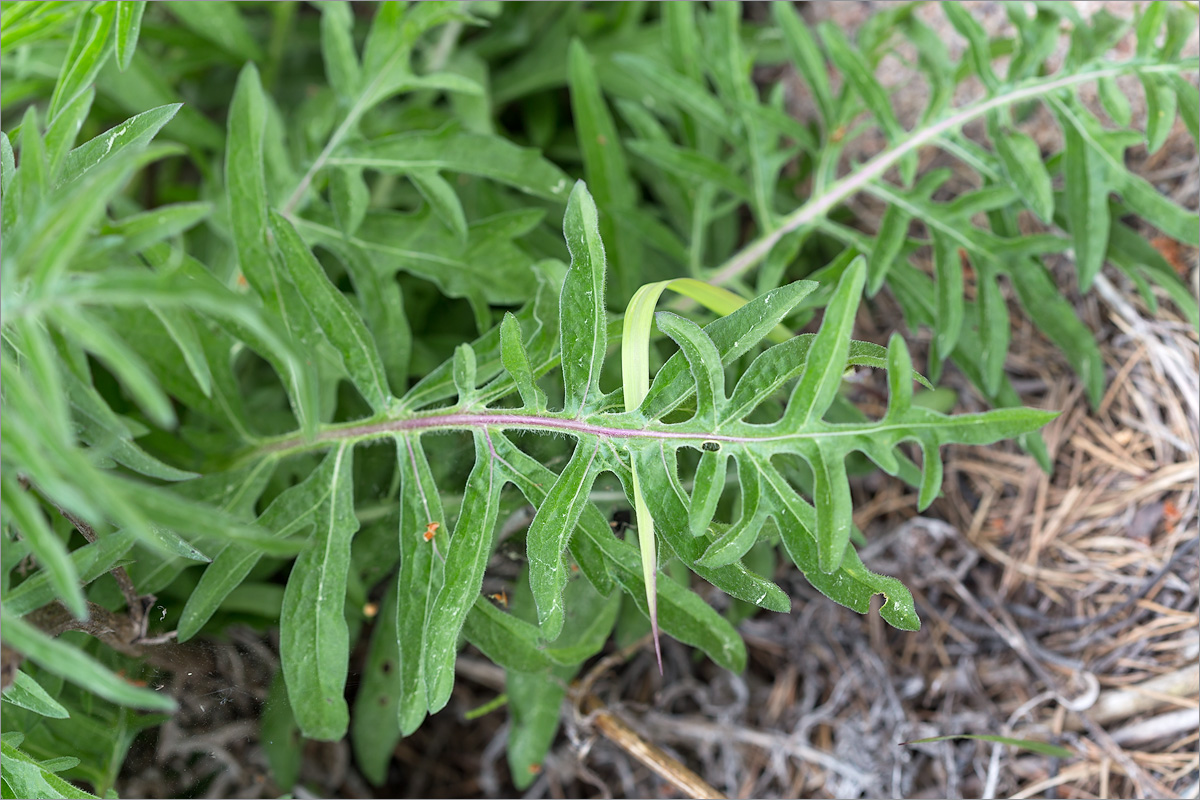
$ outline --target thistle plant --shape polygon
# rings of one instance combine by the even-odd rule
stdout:
[[[1053,412],[1021,408],[1003,370],[1007,324],[995,278],[1004,275],[1094,389],[1104,380],[1093,343],[1053,287],[1040,255],[1073,248],[1083,287],[1106,260],[1187,308],[1189,297],[1124,232],[1126,207],[1190,242],[1196,217],[1164,200],[1118,163],[1132,137],[1101,129],[1070,93],[1078,85],[1132,72],[1194,125],[1194,91],[1179,87],[1178,13],[1151,9],[1138,21],[1139,55],[1126,63],[1103,61],[1114,31],[1082,27],[1064,74],[1040,75],[1048,20],[1029,21],[1008,78],[990,77],[992,49],[960,9],[946,11],[972,45],[963,65],[923,53],[937,91],[920,125],[906,132],[888,114],[871,62],[892,31],[926,42],[920,23],[898,12],[854,46],[827,29],[818,42],[785,5],[772,32],[742,26],[735,6],[664,5],[661,18],[620,17],[527,65],[522,77],[487,66],[529,30],[575,24],[579,11],[428,2],[379,5],[368,23],[337,2],[294,20],[286,3],[256,17],[234,5],[171,7],[183,41],[221,40],[187,60],[143,3],[5,5],[4,72],[35,101],[0,138],[4,248],[2,271],[4,781],[19,796],[86,796],[54,771],[108,793],[133,734],[175,708],[170,696],[127,682],[166,634],[184,643],[250,617],[261,627],[278,625],[281,667],[262,726],[327,741],[350,735],[362,774],[382,783],[394,744],[450,701],[458,652],[468,642],[507,672],[512,774],[523,783],[551,744],[565,685],[620,626],[645,624],[733,671],[745,668],[746,648],[732,621],[671,573],[682,570],[748,606],[787,614],[792,600],[772,579],[777,549],[828,599],[865,614],[878,594],[882,619],[902,631],[920,626],[911,594],[898,579],[872,572],[857,554],[848,461],[865,461],[918,488],[920,510],[940,493],[943,444],[983,445],[1018,436],[1030,447]],[[573,110],[568,156],[519,144],[496,128],[491,104],[522,104],[531,93],[566,82]],[[884,346],[852,339],[862,297],[887,289],[900,301],[910,325],[936,328],[930,378],[917,373],[900,332]],[[749,77],[758,49],[792,61],[811,86],[823,119],[811,127],[787,117],[777,93],[763,100]],[[1048,103],[1067,131],[1066,151],[1043,162],[1004,115],[1031,99]],[[997,408],[952,416],[927,407],[944,356],[955,362]],[[915,172],[922,146],[942,146],[979,170],[986,184],[954,200],[933,199],[945,175]],[[502,535],[521,543],[526,564],[505,608],[482,592]],[[283,44],[296,23],[325,70],[302,102],[287,82]],[[836,164],[863,109],[888,133],[890,148],[841,177]],[[855,367],[886,372],[887,412],[871,420],[842,394],[843,377]],[[198,65],[231,76],[218,99],[226,130],[180,102]],[[837,207],[863,190],[892,204],[876,238],[850,227]],[[94,118],[128,105],[138,86],[165,100],[102,132]],[[959,75],[983,75],[988,97],[962,110],[947,105]],[[964,300],[957,247],[983,264],[977,299]],[[1013,225],[1023,202],[1056,232],[1021,236]],[[352,646],[370,638],[357,692],[346,692]],[[295,780],[294,752],[268,750],[279,785]],[[960,136],[962,123],[985,118],[995,152]],[[614,506],[632,508],[636,530],[622,538],[608,523]],[[932,279],[906,260],[924,244],[933,251]],[[820,71],[827,58],[847,79],[836,95]],[[742,209],[755,221],[750,238],[730,235]],[[101,632],[94,621],[116,613],[130,625]],[[144,613],[153,594],[165,609],[161,625]],[[657,310],[668,289],[691,305]],[[909,220],[925,222],[927,239],[909,238]],[[529,526],[505,524],[532,506]],[[1161,145],[1162,120],[1146,135]]]

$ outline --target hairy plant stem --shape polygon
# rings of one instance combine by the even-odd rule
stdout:
[[[330,425],[320,430],[311,440],[294,434],[266,440],[237,458],[233,466],[240,466],[264,457],[279,458],[343,444],[356,445],[389,438],[402,433],[444,433],[482,429],[504,430],[511,429],[571,435],[592,435],[614,439],[686,442],[700,449],[706,441],[736,444],[776,444],[790,441],[822,439],[843,436],[857,436],[868,432],[877,436],[891,427],[878,421],[861,425],[852,423],[826,424],[817,429],[800,432],[781,431],[777,425],[762,425],[762,432],[736,435],[714,431],[679,430],[676,426],[661,423],[626,427],[598,424],[587,419],[563,414],[510,411],[467,411],[451,409],[405,417]],[[926,423],[908,421],[897,425],[908,430],[925,427]],[[970,422],[978,414],[963,414],[956,417],[958,422]]]
[[[935,142],[964,124],[993,110],[1041,96],[1049,96],[1058,90],[1082,83],[1133,72],[1144,73],[1172,73],[1195,68],[1195,58],[1171,64],[1156,64],[1131,61],[1056,78],[1037,80],[967,107],[934,124],[916,131],[905,141],[890,150],[883,152],[840,180],[831,184],[783,219],[776,228],[761,236],[708,275],[706,280],[717,285],[726,285],[760,262],[782,237],[795,230],[818,221],[837,206],[857,193],[882,176],[906,156],[924,146]]]

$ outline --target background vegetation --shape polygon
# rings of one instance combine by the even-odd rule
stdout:
[[[174,710],[169,693],[135,685],[145,667],[182,672],[189,650],[162,642],[223,634],[236,624],[278,629],[282,666],[261,718],[274,787],[287,792],[301,768],[292,738],[351,739],[358,771],[383,784],[396,742],[449,701],[460,636],[505,669],[511,779],[527,787],[554,739],[568,682],[612,641],[628,645],[648,633],[655,600],[663,630],[731,671],[745,668],[746,649],[734,626],[761,607],[787,612],[791,600],[773,581],[785,556],[824,594],[862,613],[883,593],[882,618],[904,630],[919,625],[910,591],[858,560],[849,477],[881,468],[918,488],[922,509],[939,493],[942,444],[1016,437],[1046,471],[1052,456],[1036,430],[1050,415],[1024,410],[1005,366],[1013,333],[1006,293],[1071,364],[1092,407],[1101,406],[1108,380],[1100,346],[1067,297],[1091,290],[1105,267],[1132,280],[1150,309],[1167,302],[1195,328],[1197,302],[1165,257],[1136,231],[1141,218],[1184,246],[1197,246],[1198,219],[1126,166],[1130,149],[1160,150],[1178,119],[1197,137],[1196,59],[1180,56],[1197,16],[1186,4],[1151,3],[1131,22],[1102,13],[1084,21],[1070,4],[1011,4],[1012,37],[993,38],[958,4],[942,11],[967,46],[957,60],[909,5],[887,6],[850,40],[833,24],[810,28],[787,3],[761,13],[735,4],[186,4],[3,3],[3,252],[4,776],[6,796],[78,796],[63,777],[109,794],[133,737]],[[916,395],[909,350],[898,336],[886,348],[849,339],[859,306],[895,301],[910,334],[931,333]],[[913,46],[928,102],[906,117],[875,77],[881,58]],[[656,318],[642,286],[683,277],[730,289],[743,300],[711,293]],[[888,370],[886,409],[851,402],[842,379],[855,364]],[[947,418],[957,395],[934,388],[950,371],[963,375],[993,412]],[[1038,113],[1054,118],[1062,144],[1046,153],[1021,126]],[[613,432],[648,427],[678,437],[681,447],[632,441]],[[865,195],[886,204],[878,226],[864,226],[849,202]],[[1147,117],[1135,119],[1118,77],[1140,81]],[[504,412],[508,435],[451,416]],[[1070,284],[1058,285],[1046,259],[1071,254]],[[697,593],[702,580],[732,597],[717,611]],[[631,512],[641,548],[609,526]],[[1115,61],[1113,47],[1133,27],[1135,51]],[[1080,100],[1080,87],[1096,88],[1099,110]]]

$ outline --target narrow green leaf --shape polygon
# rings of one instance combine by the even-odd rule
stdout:
[[[366,325],[344,296],[329,280],[323,269],[287,219],[272,211],[270,215],[271,229],[282,254],[284,267],[325,337],[339,354],[352,381],[374,411],[379,412],[387,408],[391,395],[382,361]]]
[[[663,5],[663,44],[670,57],[671,64],[678,72],[697,79],[700,74],[701,53],[699,32],[696,20],[697,3],[690,1]]]
[[[686,496],[677,480],[677,456],[675,448],[656,444],[634,450],[632,454],[637,468],[649,514],[656,522],[655,529],[684,564],[722,591],[743,601],[772,610],[785,613],[790,609],[790,600],[780,588],[769,580],[751,572],[738,562],[714,568],[698,563],[706,547],[705,539],[691,536]],[[663,581],[659,586],[660,591],[672,581]]]
[[[663,69],[660,62],[642,55],[630,53],[616,53],[611,56],[611,64],[617,69],[628,73],[630,80],[651,98],[655,106],[661,105],[666,108],[677,107],[693,117],[698,125],[713,132],[732,143],[736,142],[739,138],[733,121],[722,104],[696,76],[686,77],[674,71]]]
[[[198,334],[189,316],[185,313],[166,314],[163,310],[152,306],[151,309],[178,348],[189,371],[195,379],[197,384],[206,397],[212,397],[212,375]]]
[[[619,300],[631,295],[639,277],[636,271],[641,265],[633,244],[615,223],[610,211],[617,209],[633,209],[636,204],[638,189],[631,175],[613,118],[604,100],[591,57],[580,39],[574,39],[568,48],[567,77],[572,111],[588,188],[595,202],[604,215],[599,221],[601,237],[606,244]]]
[[[228,117],[228,140],[225,169],[230,221],[241,270],[249,284],[272,306],[279,302],[281,277],[271,257],[269,244],[268,207],[264,169],[263,143],[266,120],[266,103],[257,68],[252,62],[242,69],[236,83]]]
[[[1158,151],[1166,141],[1175,122],[1177,106],[1177,95],[1169,82],[1162,76],[1151,74],[1140,75],[1146,99],[1147,117],[1146,143],[1148,152],[1152,154]]]
[[[45,671],[58,676],[116,704],[157,711],[173,712],[177,706],[172,698],[145,688],[140,688],[119,677],[95,659],[68,642],[51,638],[24,620],[18,617],[6,606],[0,607],[0,615],[3,619],[3,639],[8,646],[23,654]]]
[[[724,163],[697,150],[684,148],[665,142],[634,140],[629,142],[629,147],[634,153],[661,168],[695,184],[710,183],[740,198],[749,198],[750,188],[738,173]]]
[[[561,711],[566,692],[566,681],[555,672],[564,671],[561,667],[556,670],[537,673],[507,672],[505,685],[511,725],[508,736],[507,759],[514,784],[519,791],[527,789],[534,781],[558,731]]]
[[[1200,142],[1200,91],[1180,75],[1172,74],[1166,77],[1176,94],[1178,112],[1194,142]]]
[[[53,38],[59,38],[62,31],[81,14],[87,11],[87,5],[76,2],[41,2],[25,4],[21,3],[5,6],[0,17],[0,52],[6,53],[19,46]]]
[[[314,526],[322,509],[332,502],[331,496],[338,486],[334,480],[344,479],[343,466],[334,450],[300,483],[282,492],[256,520],[256,527],[270,535],[282,539],[299,533]],[[239,544],[232,544],[220,550],[205,570],[196,587],[189,596],[179,620],[177,639],[182,642],[195,636],[233,590],[242,583],[264,555],[260,548]]]
[[[86,350],[94,355],[110,369],[137,403],[152,421],[164,428],[173,427],[176,419],[172,404],[143,360],[107,325],[91,314],[76,308],[69,313],[58,309],[54,309],[46,316]]]
[[[1136,26],[1136,54],[1140,57],[1147,57],[1153,55],[1157,48],[1157,39],[1164,22],[1167,6],[1161,3],[1152,2],[1138,9],[1140,13]]]
[[[953,352],[959,339],[964,317],[963,288],[963,273],[958,255],[951,239],[936,229],[930,231],[933,250],[936,297],[935,328],[936,350],[944,357]]]
[[[1126,170],[1120,176],[1120,185],[1115,187],[1130,208],[1168,236],[1193,247],[1200,246],[1200,221],[1197,214],[1190,212],[1165,196],[1142,177]],[[1096,205],[1105,205],[1104,214],[1108,214],[1106,194]],[[1106,231],[1105,244],[1107,244],[1107,216],[1105,216]]]
[[[1054,198],[1051,180],[1038,145],[1032,137],[1014,130],[1003,130],[994,116],[989,118],[989,132],[1006,174],[1019,192],[1026,205],[1044,222],[1048,222],[1053,218]]]
[[[57,719],[67,719],[70,715],[66,708],[55,700],[30,676],[26,672],[18,670],[15,675],[13,683],[3,691],[3,700],[19,707],[24,708],[46,717]]]
[[[510,312],[506,312],[500,327],[501,351],[501,358],[505,368],[511,376],[521,397],[523,405],[529,410],[544,411],[546,407],[546,394],[536,385],[534,375],[521,336],[520,326],[515,316]]]
[[[718,450],[703,450],[694,476],[693,485],[692,501],[689,507],[689,529],[693,536],[701,536],[708,530],[725,486],[728,460],[728,451]]]
[[[1066,748],[1034,740],[988,735],[953,734],[949,735],[919,739],[906,742],[905,745],[965,739],[991,742],[1013,746],[1024,750],[1058,758],[1066,759],[1075,757],[1076,753]]]
[[[126,529],[116,531],[101,538],[96,542],[78,548],[70,554],[81,585],[87,585],[108,571],[123,558],[136,541],[133,531]],[[38,572],[10,591],[3,602],[5,606],[13,615],[23,615],[52,601],[56,595],[50,583],[50,575],[45,572]]]
[[[722,410],[720,420],[722,424],[735,420],[743,419],[790,380],[802,374],[806,366],[809,348],[817,335],[813,334],[802,334],[769,348],[757,357],[743,373],[736,386],[729,402]],[[886,368],[887,349],[872,343],[851,340],[846,367],[865,366],[876,368]],[[917,373],[914,378],[928,388],[933,388],[927,379]]]
[[[536,150],[520,147],[500,137],[477,134],[447,128],[437,132],[410,132],[345,146],[326,164],[357,166],[388,173],[408,174],[415,170],[441,170],[489,178],[541,198],[561,202],[567,197],[570,181],[566,173],[540,155]]]
[[[918,509],[922,511],[927,508],[937,497],[940,493],[943,480],[943,467],[938,446],[930,442],[921,442],[923,463],[922,468],[922,482],[919,490]]]
[[[432,611],[433,601],[443,584],[443,561],[448,539],[442,528],[447,524],[438,489],[433,480],[425,453],[417,436],[398,436],[396,440],[401,481],[401,512],[399,524],[400,572],[398,576],[398,598],[397,634],[400,649],[401,687],[399,721],[402,734],[408,736],[418,727],[428,712],[424,652],[428,634],[427,620]]]
[[[1071,121],[1064,121],[1064,166],[1066,209],[1073,239],[1077,273],[1081,290],[1087,291],[1103,264],[1108,243],[1110,220],[1108,209],[1108,185],[1106,168],[1099,155],[1090,148],[1081,133]]]
[[[1125,272],[1134,276],[1145,276],[1164,289],[1188,319],[1193,328],[1200,328],[1200,306],[1190,287],[1186,286],[1163,256],[1141,235],[1135,232],[1128,226],[1118,222],[1112,229],[1110,254],[1114,263]]]
[[[131,118],[74,149],[67,154],[62,172],[58,177],[58,185],[71,183],[96,166],[128,149],[137,149],[149,143],[163,127],[175,117],[182,107],[179,102],[150,109]]]
[[[210,216],[213,211],[213,204],[206,202],[167,204],[152,210],[127,216],[102,226],[103,233],[118,235],[125,238],[124,246],[128,251],[137,252],[192,228]]]
[[[646,607],[651,626],[651,630],[660,676],[663,671],[658,617],[657,548],[655,533],[655,521],[645,498],[646,486],[639,474],[639,468],[635,460],[630,467],[630,482],[638,535],[639,553],[642,566],[642,577],[646,594]]]
[[[818,286],[810,281],[797,281],[761,295],[705,326],[704,330],[716,346],[723,365],[728,365],[774,331],[779,323],[801,300]],[[641,404],[642,412],[647,418],[656,419],[668,413],[691,395],[695,387],[683,354],[675,354],[661,367]],[[623,345],[623,379],[628,387],[634,373],[625,358]],[[629,341],[631,337],[627,330],[624,341]]]
[[[795,9],[789,3],[774,3],[771,7],[776,23],[780,28],[795,68],[800,72],[813,96],[827,132],[837,125],[837,114],[829,81],[827,67],[816,41]]]
[[[831,575],[825,573],[819,565],[816,511],[801,499],[776,470],[760,460],[759,467],[764,479],[764,488],[776,497],[781,511],[776,518],[785,550],[810,583],[829,598],[860,613],[868,613],[872,596],[881,593],[887,598],[880,612],[882,618],[900,630],[918,630],[920,625],[911,594],[900,581],[867,570],[852,547],[847,548],[838,571]]]
[[[999,88],[999,82],[990,64],[990,48],[987,35],[982,25],[966,10],[958,2],[948,2],[942,6],[947,18],[956,30],[967,39],[971,65],[975,74],[984,84],[990,92],[996,92]]]
[[[333,488],[328,501],[318,509],[312,546],[304,551],[295,562],[285,592],[281,622],[280,661],[287,681],[289,696],[297,722],[307,738],[336,741],[345,735],[349,720],[344,691],[348,667],[349,635],[344,614],[346,585],[350,562],[350,541],[359,524],[354,512],[352,469],[353,447],[344,443],[330,456],[335,459],[330,482]]]
[[[831,60],[848,82],[861,97],[866,107],[877,120],[891,143],[895,144],[905,139],[906,133],[900,124],[887,94],[873,73],[862,53],[850,45],[844,34],[830,22],[823,22],[818,31]],[[914,153],[902,158],[899,165],[904,183],[911,184],[916,175],[917,162]]]
[[[10,139],[6,133],[0,132],[0,191],[3,195],[2,201],[3,205],[2,223],[4,230],[10,230],[15,223],[17,212],[17,203],[13,196],[14,179],[16,171],[15,156]]]
[[[453,374],[455,386],[459,397],[459,404],[465,406],[471,405],[475,401],[476,391],[476,360],[474,352],[469,344],[465,343],[455,348]]]
[[[613,593],[607,597],[601,595],[587,580],[575,580],[568,583],[564,592],[564,607],[566,611],[566,621],[562,634],[552,643],[545,647],[545,654],[558,665],[576,668],[603,649],[616,623],[621,602],[619,594]]]
[[[1124,127],[1129,125],[1132,117],[1131,107],[1128,99],[1123,91],[1119,87],[1115,79],[1111,77],[1100,78],[1097,84],[1098,93],[1105,112],[1119,125]]]
[[[291,789],[297,781],[303,759],[303,740],[290,705],[284,673],[281,668],[276,673],[269,688],[261,719],[261,731],[262,747],[266,755],[272,778],[277,786],[285,792]]]
[[[330,205],[339,228],[345,235],[352,236],[356,233],[364,218],[370,202],[369,190],[363,177],[363,169],[359,167],[343,167],[331,168],[329,178]]]
[[[77,619],[86,619],[88,615],[86,602],[80,586],[79,575],[63,541],[50,527],[37,503],[29,493],[17,486],[12,471],[8,470],[0,483],[0,490],[5,510],[19,528],[24,539],[38,563],[48,574],[55,593]]]
[[[756,465],[748,460],[738,460],[738,473],[741,492],[741,510],[738,520],[715,539],[697,562],[703,566],[713,568],[724,566],[741,560],[760,537],[767,515],[767,509],[762,507],[762,492],[759,472]]]
[[[780,426],[780,430],[800,430],[808,427],[825,413],[839,389],[850,344],[850,336],[866,276],[866,260],[859,257],[846,270],[839,281],[834,295],[826,309],[822,325],[808,352],[805,370],[793,392]],[[829,557],[840,557],[839,553]]]
[[[43,199],[49,188],[49,165],[44,143],[38,121],[38,115],[36,107],[30,105],[22,119],[20,136],[21,168],[16,174],[17,180],[17,190],[20,200],[20,215],[27,221],[32,221],[38,213]]]
[[[889,205],[883,216],[872,247],[867,267],[867,292],[869,297],[873,297],[884,284],[889,270],[899,256],[907,238],[910,217],[903,207],[896,205]]]
[[[893,290],[902,303],[906,318],[913,324],[935,325],[934,306],[935,288],[928,278],[910,264],[900,264],[893,278]],[[978,332],[970,326],[964,326],[960,334],[960,342],[953,356],[956,363],[973,385],[983,390],[984,382],[978,357],[983,349]],[[1025,434],[1019,433],[1021,446],[1033,455],[1043,469],[1049,474],[1051,465],[1045,445],[1037,431]],[[1008,378],[1004,377],[997,392],[993,395],[984,392],[991,404],[1000,407],[1020,406],[1021,400]],[[965,313],[972,318],[977,315],[973,304],[967,304]]]
[[[493,458],[490,437],[485,431],[475,434],[476,464],[467,480],[460,516],[445,557],[444,581],[430,610],[427,625],[424,672],[429,710],[434,713],[442,709],[449,700],[454,685],[454,666],[460,633],[467,615],[480,592],[484,573],[492,549],[493,533],[499,510],[500,491],[505,481],[497,469],[497,460]]]
[[[980,354],[983,373],[984,389],[989,393],[996,393],[1004,377],[1004,367],[1011,337],[1011,324],[1008,309],[998,283],[998,277],[982,264],[977,264],[977,305],[979,332],[983,349]]]
[[[451,184],[434,169],[414,169],[408,172],[408,176],[438,218],[462,241],[466,241],[469,235],[466,217],[461,202]]]
[[[68,104],[47,128],[45,139],[45,147],[48,159],[48,173],[50,185],[58,184],[58,176],[66,161],[67,156],[74,145],[80,129],[90,112],[95,96],[94,88],[89,87]]]
[[[641,612],[648,617],[652,614],[648,597],[656,597],[658,615],[664,632],[681,642],[701,649],[722,667],[739,672],[745,668],[746,652],[743,640],[730,623],[694,592],[672,581],[664,581],[656,593],[648,592],[643,577],[644,560],[639,556],[638,548],[613,536],[607,520],[590,502],[585,507],[573,536],[585,536],[599,549],[608,563],[612,576]],[[505,436],[492,436],[497,452],[511,467],[509,478],[532,503],[539,506],[557,478],[553,472],[515,446]],[[686,524],[686,511],[681,501],[679,507],[682,514],[681,534]]]
[[[919,125],[923,127],[940,118],[952,101],[956,84],[955,69],[957,65],[951,58],[947,47],[940,34],[913,15],[898,21],[900,27],[917,49],[919,66],[925,74],[930,85],[930,99],[923,112]]]
[[[290,320],[286,306],[284,278],[276,264],[268,242],[269,228],[263,157],[263,137],[266,119],[266,103],[256,67],[251,62],[240,72],[230,107],[225,173],[230,219],[240,267],[248,282],[280,316],[289,332],[296,333],[294,325],[306,324],[308,320]],[[316,387],[314,371],[302,369],[299,364],[286,361],[276,365],[284,377],[292,407],[306,435],[312,435],[316,425]]]
[[[840,566],[850,541],[853,505],[844,460],[844,453],[836,446],[818,440],[817,447],[805,455],[814,473],[814,503],[816,510],[818,539],[817,544],[820,569],[827,574],[835,573]]]
[[[481,596],[476,598],[471,611],[466,617],[463,632],[466,639],[497,665],[507,670],[522,672],[533,672],[548,668],[552,663],[546,654],[540,628],[496,607],[491,601]]]
[[[720,356],[712,341],[699,326],[687,319],[668,312],[657,312],[655,316],[659,329],[677,343],[688,362],[696,383],[697,408],[693,421],[706,429],[715,429],[717,422],[717,409],[726,403],[724,373]]]
[[[568,541],[589,498],[591,486],[600,468],[597,458],[599,442],[595,436],[580,439],[570,460],[539,507],[527,535],[530,583],[544,637],[555,640],[561,632],[564,620],[562,595],[569,574],[562,558]]]
[[[79,17],[74,34],[49,103],[48,119],[52,122],[64,108],[92,83],[97,73],[112,52],[113,44],[110,34],[117,12],[116,3],[99,3],[91,6],[87,12]]]
[[[50,333],[42,328],[37,321],[27,317],[9,321],[9,341],[19,336],[22,372],[30,379],[32,390],[36,393],[43,408],[43,419],[49,424],[45,434],[59,437],[60,441],[68,442],[72,440],[67,402],[64,390],[64,381],[69,379],[60,368],[61,361],[52,343]]]
[[[116,51],[118,68],[123,71],[129,67],[135,51],[140,32],[142,18],[146,5],[145,0],[118,0],[117,5]]]
[[[562,368],[565,390],[564,413],[576,414],[599,403],[602,397],[599,381],[607,346],[607,323],[605,307],[605,249],[600,237],[597,210],[585,184],[578,182],[571,194],[564,219],[564,234],[571,257],[571,264],[563,283],[560,306]]]
[[[406,91],[415,85],[419,88],[422,76],[416,76],[409,62],[413,46],[425,32],[441,24],[450,23],[480,24],[480,20],[471,14],[471,8],[460,3],[440,0],[418,4],[388,3],[381,6],[368,34],[364,50],[363,67],[366,84],[362,96],[353,109],[361,114],[399,91]]]
[[[408,371],[412,347],[412,335],[399,286],[391,275],[381,274],[362,248],[328,238],[321,242],[342,261],[354,285],[356,296],[362,306],[362,311],[388,375],[389,385],[394,393],[402,394],[408,384]]]
[[[5,734],[5,740],[0,744],[3,760],[3,788],[5,797],[54,798],[76,798],[95,800],[96,796],[84,791],[53,774],[55,768],[62,769],[73,767],[79,763],[79,759],[67,759],[69,766],[60,766],[64,760],[53,760],[40,763],[15,748],[22,742],[13,739],[12,734]]]
[[[1091,329],[1080,319],[1075,309],[1059,290],[1046,267],[1032,259],[1015,259],[1010,265],[1012,283],[1019,301],[1034,324],[1064,352],[1085,388],[1089,402],[1094,408],[1099,406],[1105,387],[1105,371],[1104,360]]]
[[[887,355],[888,361],[888,406],[885,419],[902,419],[911,409],[913,397],[912,384],[914,376],[911,358],[906,344],[900,335],[893,333],[889,338]]]
[[[371,635],[367,657],[351,717],[350,737],[356,762],[369,782],[375,786],[383,785],[397,744],[401,737],[398,715],[400,692],[400,649],[395,635],[397,607],[395,582],[392,582],[380,604],[380,612]]]
[[[320,40],[326,75],[332,88],[340,101],[347,104],[358,94],[362,79],[361,70],[353,42],[353,14],[349,4],[344,2],[326,2],[317,7],[321,10]]]
[[[185,0],[179,0],[164,4],[184,26],[238,59],[248,62],[260,62],[264,56],[239,9],[239,4],[225,0],[212,0],[199,7]]]
[[[106,204],[124,188],[125,182],[135,171],[154,161],[179,152],[179,148],[171,146],[155,146],[139,150],[124,149],[120,155],[89,171],[87,175],[70,185],[61,185],[49,194],[39,216],[28,226],[22,226],[13,231],[6,242],[6,252],[10,252],[16,264],[23,270],[32,270],[37,285],[45,285],[58,278],[77,255],[85,240],[104,213]]]

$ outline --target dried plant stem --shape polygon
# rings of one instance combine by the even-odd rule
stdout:
[[[582,724],[592,727],[616,745],[691,798],[725,798],[724,794],[708,784],[695,773],[661,748],[645,739],[626,722],[607,708],[602,700],[591,691],[597,680],[615,666],[624,662],[635,652],[645,647],[652,637],[645,636],[632,644],[603,658],[570,688],[569,695]]]
[[[645,739],[617,715],[607,710],[601,700],[594,695],[589,694],[579,699],[578,707],[592,726],[608,739],[691,798],[725,798],[726,796],[708,784],[691,770],[661,748]]]

